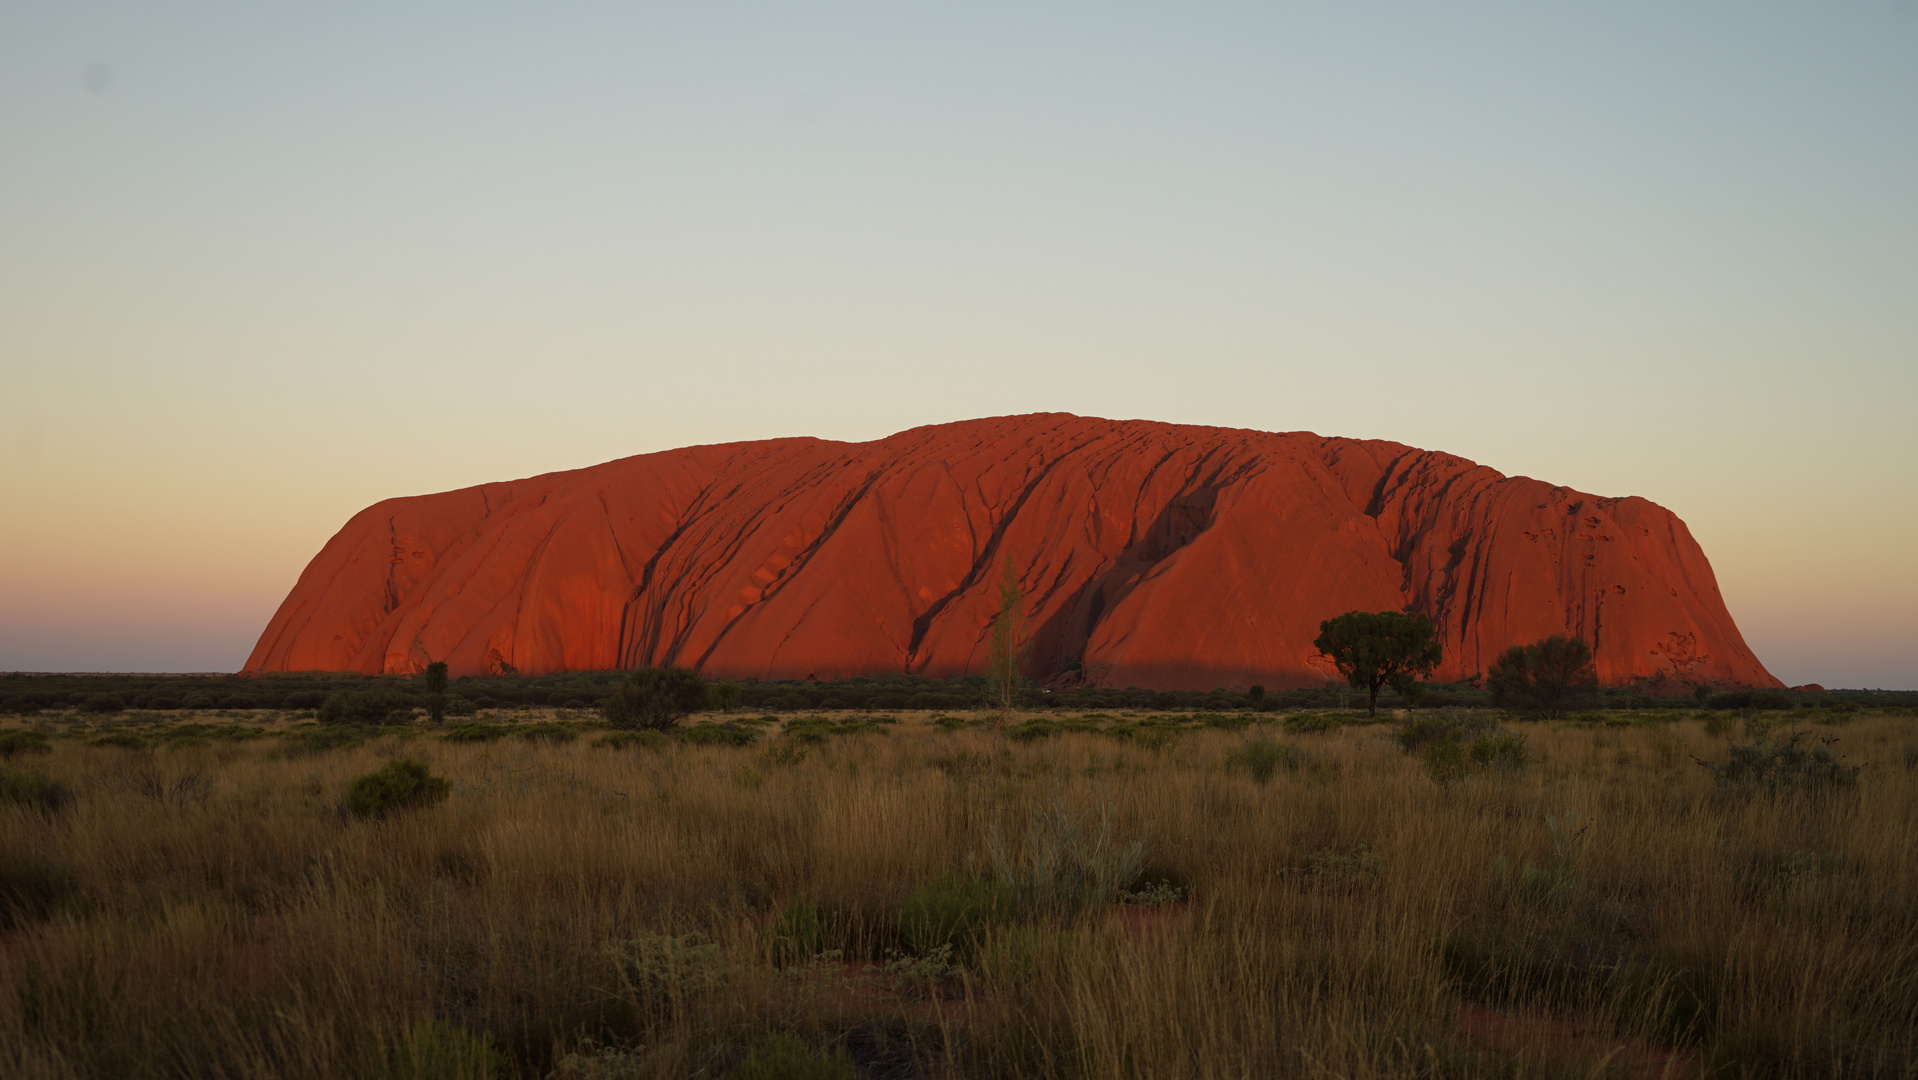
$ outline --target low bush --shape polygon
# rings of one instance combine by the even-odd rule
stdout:
[[[125,699],[120,695],[113,693],[95,693],[86,696],[79,705],[79,710],[85,713],[102,714],[122,712],[126,707]]]
[[[708,682],[696,672],[679,667],[649,668],[630,671],[610,695],[603,699],[600,706],[603,716],[613,727],[628,730],[670,731],[678,727],[686,717],[708,707],[710,696]]]
[[[101,747],[117,747],[127,749],[145,749],[148,745],[147,740],[137,732],[121,729],[106,732],[97,736],[89,741],[89,745]]]
[[[1254,718],[1243,713],[1215,713],[1202,715],[1196,719],[1205,727],[1235,732],[1243,730],[1254,723]]]
[[[1703,702],[1707,707],[1716,710],[1741,710],[1746,709],[1770,711],[1792,710],[1798,704],[1790,695],[1782,691],[1745,689],[1721,693],[1709,694]]]
[[[1469,745],[1469,757],[1477,768],[1521,769],[1529,760],[1525,745],[1525,735],[1516,732],[1499,731],[1478,737]]]
[[[593,746],[618,750],[631,748],[661,752],[673,745],[673,739],[662,732],[653,730],[627,731],[616,730],[606,733],[594,741]]]
[[[1339,730],[1343,725],[1343,721],[1338,715],[1327,713],[1298,713],[1284,718],[1283,725],[1286,731],[1297,734],[1311,733],[1320,734]]]
[[[396,759],[379,769],[356,778],[347,790],[345,806],[349,813],[359,817],[382,817],[400,810],[429,806],[445,800],[450,795],[451,783],[444,778],[432,775],[425,763],[416,759]]]
[[[1473,739],[1490,733],[1496,729],[1498,723],[1492,717],[1460,709],[1445,709],[1418,714],[1401,725],[1395,737],[1401,748],[1409,753],[1421,753],[1429,744],[1437,742],[1455,742]]]
[[[326,727],[322,728],[301,728],[286,733],[282,736],[285,749],[291,753],[317,754],[331,750],[353,747],[361,744],[367,736],[363,730],[355,727]]]
[[[398,693],[385,689],[368,690],[341,690],[331,693],[317,713],[322,724],[364,725],[379,726],[405,718],[400,714],[410,714],[410,707]]]
[[[696,725],[678,730],[677,737],[680,742],[691,745],[747,746],[759,739],[760,732],[755,728],[738,725],[730,722],[722,723],[704,722]]]
[[[447,729],[440,738],[450,742],[491,742],[501,740],[514,732],[508,725],[476,723],[455,724]]]
[[[1855,787],[1862,766],[1847,764],[1830,749],[1836,737],[1823,737],[1808,747],[1804,745],[1809,736],[1804,732],[1794,732],[1782,741],[1758,740],[1749,744],[1731,746],[1727,762],[1720,763],[1697,762],[1713,773],[1715,779],[1721,786],[1732,789],[1799,792],[1818,794]]]
[[[1016,742],[1031,742],[1060,734],[1064,729],[1056,722],[1045,719],[1032,719],[1011,726],[1006,729],[1006,737]]]
[[[539,722],[516,728],[512,733],[519,739],[530,742],[544,742],[557,745],[571,742],[579,736],[580,728],[571,724],[559,722]]]
[[[1430,776],[1441,785],[1448,785],[1475,770],[1518,771],[1530,761],[1523,734],[1502,729],[1489,717],[1460,710],[1444,710],[1415,718],[1400,726],[1396,739],[1402,749],[1421,758]]]
[[[9,729],[0,732],[0,760],[10,760],[22,754],[46,754],[52,752],[46,735],[38,732],[21,729]]]

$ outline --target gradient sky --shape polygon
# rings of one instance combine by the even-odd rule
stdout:
[[[1132,4],[110,5],[8,0],[0,20],[0,670],[235,670],[306,562],[351,513],[378,499],[539,473],[680,445],[802,434],[861,441],[925,423],[1039,410],[1399,440],[1604,495],[1645,495],[1685,518],[1712,561],[1731,610],[1761,660],[1785,681],[1918,689],[1918,6],[1903,0],[1822,4]]]

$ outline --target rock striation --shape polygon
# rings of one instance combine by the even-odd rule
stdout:
[[[1441,628],[1442,682],[1481,674],[1505,646],[1569,632],[1591,641],[1604,683],[1780,687],[1741,639],[1699,546],[1674,514],[1642,498],[1602,498],[1390,442],[1040,414],[926,426],[857,445],[802,437],[677,449],[529,479],[383,501],[355,515],[310,563],[249,656],[245,671],[341,670],[406,673],[443,658],[454,675],[690,665],[712,676],[827,679],[890,671],[945,677],[982,670],[1003,560],[1012,560],[1027,595],[1025,673],[1058,682],[1167,689],[1322,686],[1336,674],[1311,646],[1321,620],[1351,610],[1420,609]]]

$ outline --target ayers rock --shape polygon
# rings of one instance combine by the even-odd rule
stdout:
[[[941,677],[982,671],[1003,561],[1011,558],[1027,595],[1025,673],[1043,679],[1159,689],[1321,686],[1336,675],[1311,646],[1321,620],[1351,610],[1419,609],[1442,631],[1441,682],[1477,675],[1507,646],[1566,631],[1592,641],[1604,682],[1780,686],[1748,649],[1726,608],[1705,555],[1676,515],[1642,498],[1601,498],[1395,443],[1044,414],[925,426],[865,444],[798,438],[683,448],[510,482],[383,501],[355,515],[309,564],[252,651],[245,671],[342,670],[407,673],[444,658],[454,675],[688,665],[713,676],[827,679],[897,671]]]

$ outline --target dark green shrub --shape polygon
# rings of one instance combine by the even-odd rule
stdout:
[[[1213,713],[1198,717],[1202,725],[1209,728],[1236,732],[1243,730],[1254,722],[1253,718],[1243,713],[1227,713],[1223,714]]]
[[[101,747],[116,747],[128,749],[145,749],[148,744],[146,739],[138,733],[129,730],[121,729],[104,733],[91,740],[89,745]]]
[[[447,698],[445,705],[446,716],[473,716],[479,711],[479,705],[473,700],[457,695],[452,695]]]
[[[596,740],[592,745],[616,750],[620,749],[635,748],[654,751],[662,751],[673,745],[673,739],[662,732],[645,730],[643,731],[615,731],[606,733]]]
[[[774,1035],[752,1050],[729,1074],[732,1080],[857,1080],[859,1074],[852,1060],[843,1049],[815,1050],[802,1040],[787,1035]]]
[[[366,736],[362,729],[351,727],[329,727],[325,728],[305,728],[286,733],[283,737],[286,750],[297,753],[317,753],[356,746],[363,742]]]
[[[730,681],[721,681],[712,684],[710,694],[712,707],[724,712],[730,713],[740,705],[743,691],[738,683]]]
[[[1263,734],[1228,752],[1226,762],[1228,769],[1245,772],[1256,783],[1262,785],[1269,783],[1281,767],[1292,772],[1300,766],[1300,756],[1297,750],[1288,744],[1280,743]]]
[[[731,723],[720,724],[706,722],[687,728],[681,728],[676,735],[682,743],[693,745],[711,745],[742,746],[749,745],[758,739],[760,732],[754,728],[738,726]]]
[[[1500,730],[1492,719],[1460,710],[1442,710],[1413,718],[1401,726],[1396,738],[1402,749],[1421,758],[1433,779],[1442,785],[1454,782],[1473,770],[1494,769],[1513,771],[1523,768],[1529,759],[1523,734]]]
[[[1307,733],[1325,733],[1339,730],[1344,724],[1338,715],[1326,713],[1298,713],[1284,718],[1283,725],[1287,732],[1298,734]]]
[[[1808,736],[1806,732],[1794,732],[1782,741],[1774,742],[1761,739],[1749,744],[1731,746],[1728,760],[1723,763],[1698,762],[1712,772],[1719,785],[1729,788],[1777,792],[1793,790],[1816,795],[1855,786],[1862,766],[1845,764],[1830,748],[1836,737],[1825,737],[1809,748],[1802,745]]]
[[[1063,730],[1059,724],[1053,721],[1044,719],[1033,719],[1013,725],[1006,729],[1006,737],[1018,742],[1030,742],[1056,735]]]
[[[113,693],[94,693],[86,696],[79,705],[79,710],[86,713],[105,714],[121,712],[127,707],[121,695]]]
[[[619,729],[669,731],[678,727],[686,717],[709,706],[709,688],[705,678],[686,668],[668,667],[664,668],[639,668],[628,673],[601,705],[602,714],[611,725]]]
[[[0,760],[9,760],[21,754],[48,754],[51,749],[46,736],[39,732],[17,729],[0,730]]]
[[[489,742],[501,740],[513,732],[513,728],[507,725],[478,723],[465,723],[455,725],[447,729],[441,737],[446,741],[457,742]]]
[[[329,695],[317,714],[322,724],[383,725],[398,719],[401,711],[411,709],[396,692],[386,689],[361,691],[345,690],[336,691]]]
[[[1514,770],[1522,768],[1528,761],[1524,735],[1516,732],[1500,731],[1481,736],[1470,744],[1469,755],[1475,767]]]
[[[542,722],[528,725],[515,729],[514,733],[518,738],[530,742],[566,743],[574,741],[579,736],[579,728],[566,723],[554,722]]]
[[[1782,691],[1745,689],[1723,693],[1709,694],[1705,700],[1707,707],[1719,710],[1752,709],[1766,711],[1783,711],[1793,709],[1796,703],[1789,694]]]
[[[902,944],[908,952],[923,956],[944,945],[964,957],[972,954],[991,928],[1008,923],[1016,913],[1016,893],[1009,885],[946,873],[913,891],[902,907],[898,924]]]
[[[1489,734],[1496,729],[1496,721],[1490,717],[1477,715],[1461,710],[1439,710],[1416,716],[1401,725],[1395,737],[1402,749],[1409,753],[1418,753],[1434,742],[1467,740]]]
[[[398,810],[429,806],[445,800],[449,796],[451,785],[445,778],[433,776],[425,763],[416,759],[396,759],[376,771],[362,775],[353,781],[346,794],[346,809],[357,817],[381,817]]]
[[[0,803],[24,806],[51,815],[66,809],[75,801],[71,789],[61,782],[35,772],[13,768],[0,768]]]
[[[1590,646],[1581,638],[1554,634],[1530,645],[1514,645],[1502,652],[1486,674],[1486,683],[1494,704],[1526,715],[1556,718],[1566,712],[1587,707],[1597,699],[1598,682]]]

